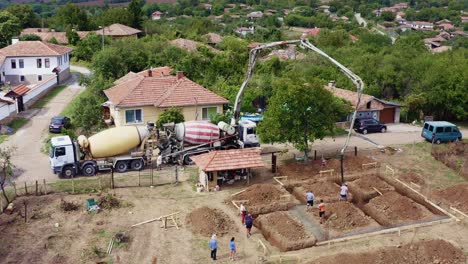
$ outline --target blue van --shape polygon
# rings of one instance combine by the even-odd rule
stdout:
[[[444,121],[432,121],[428,122],[425,122],[424,125],[421,136],[427,140],[439,144],[442,142],[447,142],[458,141],[462,139],[462,135],[457,126],[451,123]]]

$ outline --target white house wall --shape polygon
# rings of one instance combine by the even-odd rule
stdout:
[[[33,88],[33,89],[23,96],[23,103],[26,104],[30,101],[39,99],[38,96],[40,96],[53,86],[56,85],[56,77],[52,76],[42,82],[34,87]]]
[[[0,120],[2,120],[10,116],[11,114],[16,113],[16,104],[9,104],[4,102],[0,102]]]

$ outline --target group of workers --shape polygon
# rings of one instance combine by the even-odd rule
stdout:
[[[310,210],[314,205],[314,200],[315,196],[311,190],[308,190],[306,194],[307,206],[307,210]],[[325,216],[325,205],[323,199],[321,199],[319,204],[318,205],[319,212],[320,224],[323,224]],[[340,188],[340,201],[347,201],[347,197],[348,191],[347,183],[343,183],[341,187]]]
[[[211,252],[211,256],[212,260],[216,260],[217,258],[217,254],[218,242],[216,234],[213,234],[210,240],[209,239],[209,244]],[[230,258],[233,262],[236,258],[236,248],[235,237],[232,237],[230,240],[229,246],[230,250]]]

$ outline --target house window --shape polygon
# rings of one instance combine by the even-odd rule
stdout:
[[[65,54],[64,57],[64,61],[67,62],[68,60],[68,54]]]
[[[58,66],[62,65],[62,58],[60,55],[58,58]]]
[[[11,61],[11,67],[12,69],[16,69],[16,61],[17,60],[13,59]]]
[[[21,75],[20,78],[20,82],[24,82],[25,80],[25,76]]]
[[[140,109],[134,109],[132,110],[126,110],[125,113],[126,122],[127,124],[136,123],[141,123],[143,122],[142,117],[142,110]]]
[[[50,59],[49,58],[45,58],[44,60],[45,66],[45,68],[49,68],[50,66]]]
[[[37,68],[42,68],[42,59],[37,59]]]
[[[42,75],[38,75],[38,81],[42,81]]]
[[[368,110],[369,109],[371,108],[371,101],[369,101],[366,106]]]
[[[202,120],[210,120],[210,118],[211,116],[216,114],[217,112],[217,107],[205,107],[207,108],[202,108]]]
[[[24,60],[23,59],[19,59],[19,68],[24,68]]]

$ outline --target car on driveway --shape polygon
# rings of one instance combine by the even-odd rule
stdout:
[[[374,119],[370,118],[366,119],[360,118],[356,118],[353,129],[358,132],[363,134],[367,134],[369,132],[378,132],[385,133],[387,130],[387,126],[384,124]]]
[[[61,133],[63,128],[68,128],[70,124],[70,120],[68,117],[62,116],[56,116],[52,118],[49,127],[49,132],[57,133]]]
[[[439,144],[443,142],[451,142],[458,141],[462,140],[462,134],[459,129],[456,125],[445,121],[429,121],[425,122],[422,130],[421,136],[427,140],[434,143]]]

